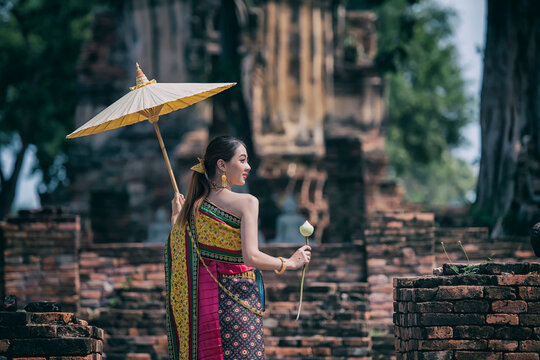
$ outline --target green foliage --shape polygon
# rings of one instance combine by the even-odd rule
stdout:
[[[387,82],[388,96],[388,115],[387,148],[392,166],[398,177],[402,177],[410,201],[433,205],[446,205],[466,202],[465,193],[473,190],[475,182],[471,171],[466,163],[451,156],[450,150],[465,143],[460,131],[472,120],[471,98],[465,94],[465,85],[457,59],[457,51],[451,42],[452,26],[455,16],[451,10],[439,7],[431,2],[423,1],[412,5],[407,0],[388,0],[375,10],[378,14],[379,48],[376,61]]]
[[[129,275],[125,278],[127,279],[121,284],[121,288],[124,290],[129,290],[131,287],[134,279],[133,278],[131,275]]]
[[[17,134],[23,144],[34,144],[37,148],[37,155],[41,169],[46,170],[52,165],[68,129],[72,126],[75,103],[75,71],[82,41],[89,36],[90,9],[87,1],[63,1],[57,0],[35,1],[2,1],[0,23],[0,55],[0,131],[2,139],[9,139]],[[52,175],[44,171],[44,178],[47,183]]]
[[[443,242],[441,240],[441,245],[444,252],[449,262],[451,270],[457,275],[471,275],[479,273],[480,268],[479,264],[471,264],[467,253],[461,242],[462,241],[458,241],[459,245],[465,256],[467,260],[467,265],[454,265],[447,252]],[[492,257],[488,257],[488,259],[482,261],[482,265],[490,262],[493,260]]]
[[[370,329],[369,332],[369,336],[371,337],[384,336],[389,334],[389,331],[385,329],[386,330],[374,329]]]
[[[0,72],[0,149],[4,149],[12,144],[19,144],[10,148],[16,157],[21,157],[29,146],[34,145],[38,162],[36,169],[42,170],[44,184],[47,185],[57,178],[62,169],[57,157],[66,146],[65,135],[73,128],[76,99],[76,69],[81,47],[84,41],[89,38],[93,7],[100,3],[81,0],[0,0]],[[15,186],[9,187],[10,176],[16,183],[19,172],[14,170],[13,174],[1,173],[2,185],[0,193],[2,199],[0,213],[5,213],[11,205],[10,197],[6,192],[14,192]]]
[[[404,197],[406,201],[414,203],[422,203],[431,208],[436,208],[446,206],[457,206],[470,203],[473,200],[471,194],[476,184],[476,179],[470,167],[464,160],[453,157],[447,152],[443,152],[441,161],[433,162],[423,165],[418,165],[410,167],[400,178],[401,184],[406,190]],[[393,146],[389,143],[389,147]]]

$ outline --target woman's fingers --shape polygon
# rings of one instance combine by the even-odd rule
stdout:
[[[183,194],[177,193],[178,200],[180,205],[183,206],[185,201],[185,198]]]
[[[294,254],[291,258],[295,263],[295,269],[301,268],[302,266],[307,264],[310,262],[311,258],[311,248],[309,245],[305,245],[299,248],[298,248]]]
[[[174,202],[178,202],[182,203],[186,200],[185,199],[184,195],[179,193],[175,193],[174,197],[172,201]]]
[[[308,245],[304,245],[304,246],[300,248],[304,259],[305,263],[309,263],[311,258],[311,247]]]
[[[175,193],[174,197],[171,202],[172,202],[173,214],[176,213],[180,212],[180,210],[183,205],[185,201],[184,195],[183,195],[179,193]]]

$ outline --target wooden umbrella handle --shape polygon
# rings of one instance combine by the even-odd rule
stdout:
[[[153,125],[158,138],[159,143],[166,163],[168,171],[175,193],[179,193],[179,190],[173,173],[167,153],[162,139],[158,125],[157,120],[155,121],[150,121]]]

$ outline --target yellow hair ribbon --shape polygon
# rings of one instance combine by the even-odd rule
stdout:
[[[191,167],[190,170],[196,171],[197,172],[201,174],[205,174],[206,172],[204,164],[204,159],[198,157],[199,163]]]

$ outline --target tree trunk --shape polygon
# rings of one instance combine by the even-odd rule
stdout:
[[[522,177],[528,170],[532,162],[538,163],[539,96],[540,78],[539,74],[540,4],[537,0],[487,0],[487,26],[480,114],[481,132],[481,159],[477,190],[476,211],[492,228],[492,236],[496,236],[508,231],[513,226],[508,226],[508,218],[517,219],[512,213],[524,203],[534,203],[535,199],[532,193],[524,197]],[[523,160],[525,166],[517,166]]]
[[[23,144],[16,156],[15,162],[12,173],[9,179],[2,181],[2,187],[0,193],[0,220],[2,220],[8,215],[11,210],[16,193],[19,177],[22,167],[23,162],[28,145]]]

